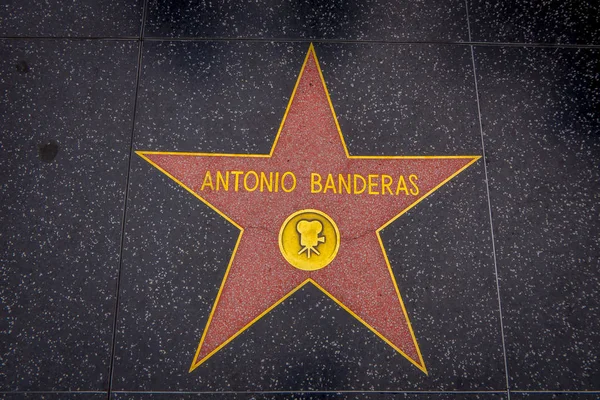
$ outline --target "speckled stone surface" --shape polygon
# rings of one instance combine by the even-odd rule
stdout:
[[[476,48],[476,54],[490,185],[507,350],[512,390],[600,390],[599,332],[600,284],[599,278],[600,230],[599,208],[600,190],[600,119],[598,115],[600,67],[600,51],[587,49]]]
[[[209,393],[179,394],[175,393],[147,394],[138,394],[118,393],[113,395],[112,400],[137,400],[148,399],[152,400],[161,399],[169,400],[173,399],[184,400],[204,399],[217,400],[225,399],[244,400],[270,400],[293,399],[337,399],[360,400],[381,400],[394,399],[417,400],[427,399],[438,400],[501,400],[506,399],[506,394],[488,393],[403,393],[396,392],[380,393],[363,393],[341,392],[322,393],[314,392],[289,392],[285,393]]]
[[[470,26],[472,41],[479,42],[546,43],[575,44],[600,44],[600,2],[596,1],[562,0],[541,1],[535,0],[512,0],[508,1],[468,0]]]
[[[71,2],[56,0],[52,0],[41,3],[34,0],[9,0],[0,4],[0,36],[9,37],[136,37],[140,35],[143,0],[108,0]]]
[[[195,42],[145,42],[144,46],[143,67],[136,124],[136,150],[159,149],[170,149],[174,151],[191,151],[253,153],[268,153],[278,129],[303,61],[308,45],[299,43]]]
[[[515,392],[511,393],[511,399],[518,400],[585,400],[598,399],[600,396],[600,392],[596,391],[587,393],[586,392],[570,393],[555,393],[551,392],[539,393],[521,393]]]
[[[426,41],[468,41],[465,2],[458,0],[412,1],[374,0],[362,1],[318,2],[307,0],[296,1],[292,0],[279,1],[265,0],[241,3],[230,0],[212,2],[192,0],[174,2],[166,0],[149,0],[148,5],[148,15],[145,35],[154,37],[255,38],[275,39],[279,38],[370,40],[405,41],[409,40]]]
[[[5,400],[22,400],[20,399],[29,400],[78,400],[103,400],[107,398],[107,393],[100,393],[102,392],[94,393],[89,392],[77,393],[73,392],[67,393],[66,392],[56,393],[49,392],[43,393],[38,392],[30,393],[23,392],[19,393],[0,393],[0,399]]]
[[[600,398],[600,210],[600,4],[596,1],[373,0],[359,1],[185,0],[7,1],[0,8],[0,400],[284,399],[429,399],[584,400]],[[484,140],[487,165],[480,159],[384,229],[380,235],[428,373],[424,373],[310,282],[189,372],[239,234],[237,228],[139,156],[133,150],[266,154],[270,151],[311,40],[313,44],[350,154],[422,156],[482,155]]]
[[[340,45],[319,43],[315,46],[331,98],[350,154],[373,155],[391,154],[417,155],[481,154],[481,141],[478,123],[471,55],[469,47],[436,45],[369,45],[365,43]]]
[[[131,133],[137,54],[137,44],[124,42],[46,42],[22,41],[0,42],[0,149],[1,181],[0,198],[0,295],[2,306],[0,337],[0,390],[106,390],[112,333],[126,180]]]
[[[124,258],[120,315],[115,368],[114,390],[182,390],[199,391],[232,390],[505,390],[505,385],[498,308],[482,162],[474,165],[383,231],[382,237],[431,375],[427,377],[312,285],[302,288],[190,374],[188,369],[238,235],[237,229],[139,157],[132,160],[131,187]],[[141,111],[136,131],[136,150],[220,151],[253,153],[269,151],[308,45],[249,43],[159,43],[145,48],[139,107]],[[474,82],[469,80],[468,59],[463,49],[449,52],[450,59],[439,64],[434,74],[457,100],[448,110],[438,109],[439,119],[431,121],[431,131],[443,124],[455,137],[423,149],[423,154],[477,154],[479,140]],[[387,80],[399,92],[421,80],[428,87],[432,78],[418,69],[427,67],[437,49],[427,46],[408,46],[407,51],[386,51],[388,65],[408,65],[402,78]],[[371,78],[364,78],[365,73],[336,62],[336,54],[346,54],[355,46],[333,45],[327,48],[316,47],[326,81],[330,75],[346,76],[345,83],[362,89],[378,76],[381,69],[373,68]],[[353,87],[338,84],[336,89],[330,88],[335,107],[348,115],[359,104],[342,100]],[[347,133],[353,154],[406,155],[360,144],[360,134]],[[428,104],[408,104],[405,98],[389,108],[388,118],[404,120],[398,109],[411,108],[416,115],[430,112]],[[377,140],[390,143],[404,133],[404,129],[378,131]],[[204,75],[226,73],[235,78],[227,85]],[[379,118],[378,107],[361,110],[367,121]],[[223,105],[207,94],[217,89],[226,101]],[[418,146],[414,145],[405,153],[418,154]],[[426,136],[426,125],[421,123],[418,131]],[[159,121],[151,122],[156,113],[163,113]],[[284,60],[274,64],[260,63],[275,59]],[[208,65],[198,60],[217,60]],[[179,90],[187,95],[175,98]],[[339,65],[329,72],[329,65]]]

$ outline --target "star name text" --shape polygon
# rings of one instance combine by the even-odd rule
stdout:
[[[371,195],[398,195],[402,194],[416,196],[420,193],[417,183],[418,179],[417,175],[411,173],[406,180],[405,175],[399,175],[395,180],[392,175],[382,174],[369,174],[365,176],[360,174],[337,174],[336,178],[334,174],[329,173],[325,179],[318,173],[311,173],[311,193],[361,194],[365,193]],[[406,184],[410,183],[410,187]]]
[[[309,186],[311,193],[364,195],[395,195],[418,196],[420,192],[418,184],[418,178],[417,174],[403,175],[377,174],[323,174],[311,172]],[[226,171],[213,171],[207,170],[204,175],[200,191],[265,192],[273,193],[282,192],[289,193],[296,190],[298,181],[296,175],[290,171],[272,171],[268,172],[251,170],[247,171],[236,170]]]

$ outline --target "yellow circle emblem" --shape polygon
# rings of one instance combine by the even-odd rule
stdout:
[[[279,247],[283,257],[293,266],[304,271],[314,271],[325,267],[335,258],[338,252],[340,243],[340,236],[338,228],[333,219],[323,212],[312,209],[304,209],[291,214],[282,225],[279,234]]]

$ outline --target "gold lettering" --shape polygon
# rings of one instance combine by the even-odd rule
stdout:
[[[323,192],[324,193],[328,192],[327,191],[327,190],[331,190],[334,192],[332,193],[337,193],[334,181],[332,174],[328,174],[328,175],[325,186]]]
[[[322,191],[323,190],[321,182],[321,176],[317,173],[311,173],[311,193],[318,193]],[[315,190],[315,188],[317,185],[319,189]]]
[[[368,177],[368,194],[378,195],[380,193],[377,191],[372,190],[375,189],[378,187],[378,183],[374,182],[373,183],[373,178],[377,178],[380,176],[378,175],[369,174]]]
[[[203,183],[200,189],[200,190],[204,190],[205,186],[209,186],[211,190],[214,190],[214,187],[212,182],[212,178],[210,173],[211,172],[207,170],[204,178]]]
[[[283,174],[281,184],[281,188],[282,188],[284,192],[288,193],[294,190],[296,186],[297,183],[295,175],[292,172],[288,171]],[[285,184],[285,180],[286,176],[291,176],[293,184],[292,185],[290,189],[286,188]]]
[[[359,194],[363,193],[366,189],[366,181],[364,177],[358,174],[354,174],[353,181],[354,184],[353,189],[353,193],[355,194]],[[359,191],[358,189],[357,178],[361,180],[362,182],[362,187]]]
[[[405,179],[403,175],[400,175],[399,178],[396,190],[396,195],[398,195],[400,191],[406,192],[404,193],[409,196],[409,192],[406,185]]]
[[[266,186],[269,192],[273,192],[273,172],[269,172],[269,178],[267,181],[267,177],[264,172],[260,172],[260,192],[264,192],[264,187]]]
[[[216,190],[219,191],[220,189],[221,184],[226,192],[227,190],[228,192],[229,184],[229,171],[225,171],[225,179],[222,174],[221,171],[217,171],[216,174]]]
[[[419,179],[418,178],[416,175],[412,174],[409,177],[409,181],[410,181],[414,189],[410,189],[410,193],[415,196],[419,194],[419,189],[415,181]]]
[[[206,170],[200,190],[229,191],[231,181],[234,190],[238,192],[242,184],[245,191],[252,192],[258,189],[262,192],[278,192],[280,188],[287,193],[294,191],[297,185],[297,180],[295,174],[289,171],[283,173],[277,172],[247,171],[217,171],[213,172]],[[310,176],[310,193],[359,194],[367,193],[371,195],[377,195],[394,194],[392,187],[394,180],[391,175],[368,174],[366,177],[360,174],[337,174],[337,183],[333,174],[329,173],[323,183],[323,176],[314,172]],[[420,192],[417,174],[408,175],[409,186],[404,175],[399,175],[395,192],[396,196],[402,193],[406,195],[418,196]],[[231,174],[233,178],[229,179]]]
[[[251,192],[255,191],[258,187],[259,185],[259,181],[258,174],[254,171],[249,171],[245,174],[243,182],[245,190]],[[248,177],[250,176],[253,175],[254,177],[255,183],[253,187],[249,187],[248,184]]]
[[[393,182],[393,178],[389,175],[387,175],[383,174],[381,180],[382,178],[381,188],[382,186],[381,195],[385,194],[386,188],[390,195],[394,195],[390,187]]]
[[[351,177],[349,173],[347,176],[347,181],[345,181],[343,176],[342,174],[338,174],[338,184],[339,186],[338,193],[343,193],[342,187],[344,187],[346,191],[346,193],[351,193]]]
[[[234,188],[235,192],[238,192],[239,186],[239,177],[242,173],[243,175],[243,171],[231,171],[231,173],[235,178],[235,186]]]

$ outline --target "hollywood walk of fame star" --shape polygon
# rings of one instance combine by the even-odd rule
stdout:
[[[378,232],[477,160],[479,156],[349,156],[314,49],[311,44],[270,154],[227,154],[138,151],[139,155],[219,213],[241,231],[190,368],[191,372],[276,306],[306,284],[313,284],[423,372],[427,371],[382,242]]]

